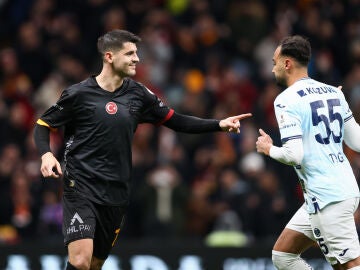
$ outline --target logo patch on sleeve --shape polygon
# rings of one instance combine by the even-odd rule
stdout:
[[[280,115],[279,124],[280,127],[284,127],[286,124],[286,122],[288,118],[286,113],[284,112],[283,111]]]

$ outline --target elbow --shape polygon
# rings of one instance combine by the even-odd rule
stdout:
[[[301,165],[304,155],[303,151],[301,150],[298,151],[291,156],[293,156],[291,164],[292,165],[294,166]]]
[[[302,140],[294,140],[290,142],[285,146],[287,159],[288,159],[288,164],[294,166],[301,165],[302,162],[304,157],[304,150],[302,142]]]
[[[292,161],[291,164],[292,166],[296,166],[301,165],[302,161],[302,157],[301,159],[297,159]]]
[[[288,149],[286,156],[287,156],[286,160],[286,164],[293,166],[301,165],[303,158],[304,155],[303,150],[301,147],[300,149],[292,150]]]

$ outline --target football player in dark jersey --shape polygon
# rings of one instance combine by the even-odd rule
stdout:
[[[139,37],[125,30],[113,30],[100,37],[97,45],[103,59],[103,66],[100,74],[89,78],[64,90],[59,100],[42,115],[35,126],[34,139],[42,161],[41,170],[43,176],[57,178],[63,175],[64,181],[63,210],[64,214],[63,225],[64,243],[68,249],[68,258],[67,269],[100,269],[108,255],[118,236],[129,199],[129,189],[132,165],[132,140],[138,124],[147,123],[166,126],[176,131],[195,133],[223,131],[240,133],[240,120],[252,116],[248,113],[231,117],[222,120],[204,119],[177,113],[166,105],[144,85],[129,78],[136,74],[136,65],[139,61],[136,43],[140,41]],[[64,174],[58,161],[50,150],[50,131],[64,126],[65,147],[64,162]]]

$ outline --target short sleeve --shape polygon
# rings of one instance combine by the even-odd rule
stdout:
[[[274,103],[274,108],[276,117],[280,132],[282,144],[289,140],[301,138],[302,136],[300,109],[296,107],[296,104],[294,103],[285,102],[283,98],[278,97]]]
[[[68,89],[65,89],[62,93],[58,101],[47,110],[40,118],[42,120],[47,123],[50,127],[57,128],[62,126],[69,122],[73,117],[73,111],[75,96],[73,92]]]
[[[352,118],[353,118],[353,114],[351,110],[347,101],[346,100],[344,95],[342,91],[339,90],[340,93],[339,93],[341,101],[341,107],[343,108],[344,122],[346,122]]]
[[[160,125],[167,121],[172,115],[174,111],[166,105],[165,105],[161,99],[144,86],[143,85],[144,95],[144,103],[146,107],[141,116],[140,122],[145,123],[150,123],[158,125]]]

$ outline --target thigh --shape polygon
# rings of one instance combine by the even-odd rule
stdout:
[[[314,241],[315,241],[313,234],[309,215],[306,209],[305,205],[302,205],[293,216],[286,226],[286,228],[300,233],[304,235],[308,238]]]
[[[274,250],[284,252],[296,254],[301,254],[307,249],[315,244],[313,238],[311,226],[308,214],[303,206],[298,209],[298,210],[291,219],[286,226],[278,238],[273,248]]]
[[[97,226],[94,239],[94,249],[93,256],[100,260],[105,260],[108,256],[112,248],[117,240],[119,234],[122,226],[125,214],[125,209],[122,207],[97,205],[96,210],[97,222]]]
[[[310,215],[311,222],[314,236],[328,262],[335,264],[338,262],[344,264],[353,260],[360,256],[360,247],[354,217],[354,211],[356,210],[358,203],[358,198],[354,198],[328,205],[316,213]]]
[[[273,250],[289,253],[296,254],[300,254],[302,253],[309,248],[309,247],[314,246],[315,242],[302,233],[293,230],[288,228],[285,228],[280,235],[277,240],[273,248]]]
[[[70,242],[68,245],[68,258],[69,262],[73,265],[83,265],[90,266],[91,260],[92,260],[93,246],[93,240],[91,239],[81,239]]]

